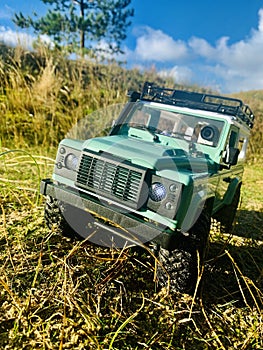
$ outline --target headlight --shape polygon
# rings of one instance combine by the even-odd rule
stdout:
[[[159,182],[155,182],[157,183],[153,183],[151,186],[149,194],[151,199],[156,202],[162,201],[166,196],[167,193],[166,190],[165,186],[161,183]]]
[[[78,165],[78,158],[75,154],[71,153],[69,153],[65,158],[65,165],[68,169],[72,170],[76,170],[76,169]]]
[[[149,198],[147,204],[148,209],[161,215],[171,219],[174,219],[179,205],[182,191],[182,184],[172,179],[161,177],[157,175],[153,174],[151,179],[153,183],[149,187]]]

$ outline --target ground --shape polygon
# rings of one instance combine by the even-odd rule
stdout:
[[[216,223],[211,228],[210,249],[204,265],[200,271],[202,278],[199,294],[192,296],[185,294],[171,294],[166,290],[159,290],[154,279],[157,262],[149,250],[133,249],[117,251],[95,247],[84,241],[74,241],[61,237],[55,232],[50,232],[45,225],[43,215],[44,202],[38,191],[39,179],[52,173],[53,161],[47,157],[16,153],[9,153],[2,157],[4,166],[0,174],[1,197],[0,208],[0,240],[2,249],[0,255],[0,349],[192,349],[263,349],[263,322],[262,318],[263,300],[263,206],[261,188],[263,171],[260,165],[247,165],[242,190],[242,202],[238,212],[236,225],[232,234],[220,232]],[[23,161],[23,172],[20,166]]]

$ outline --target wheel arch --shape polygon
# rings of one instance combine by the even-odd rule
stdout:
[[[208,215],[211,217],[214,203],[214,197],[212,194],[209,197],[205,197],[195,196],[192,200],[189,206],[186,214],[180,228],[182,232],[188,232],[194,225],[203,211],[206,210]]]
[[[242,181],[242,180],[238,178],[234,178],[230,183],[224,196],[223,200],[223,204],[226,205],[230,205],[232,202],[235,196],[237,190],[241,189]]]

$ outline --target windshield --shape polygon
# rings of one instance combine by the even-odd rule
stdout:
[[[173,111],[160,108],[160,105],[151,105],[147,103],[140,102],[135,104],[134,107],[128,115],[119,129],[118,134],[126,135],[130,135],[132,134],[131,130],[136,129],[142,129],[153,135],[161,135],[179,139],[183,139],[189,142],[193,142],[214,147],[216,147],[219,141],[221,131],[224,125],[223,121],[214,120],[209,118],[180,113]]]

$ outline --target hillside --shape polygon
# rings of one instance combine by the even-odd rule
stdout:
[[[83,61],[69,61],[59,54],[52,54],[46,50],[35,53],[25,52],[18,48],[11,49],[1,45],[0,50],[0,101],[1,105],[0,114],[1,119],[0,132],[0,139],[3,147],[19,148],[36,147],[40,145],[49,149],[57,146],[58,143],[77,121],[85,117],[91,112],[105,107],[109,105],[127,101],[127,92],[131,90],[139,90],[146,80],[153,81],[166,86],[186,89],[185,86],[176,85],[170,80],[166,81],[161,79],[153,69],[142,73],[136,69],[130,70],[125,70],[115,63],[105,65]],[[253,91],[235,95],[241,98],[250,105],[256,116],[255,126],[252,132],[249,154],[250,159],[258,158],[262,152],[263,130],[262,126],[263,120],[263,104],[262,99],[263,91]],[[188,89],[195,91],[206,91],[198,86],[189,86]],[[96,129],[96,124],[92,127]]]
[[[252,130],[250,143],[249,154],[250,160],[258,161],[262,159],[263,149],[263,90],[252,90],[254,91],[240,92],[242,93],[232,94],[231,96],[239,98],[243,100],[247,104],[251,107],[255,116],[255,125]]]

